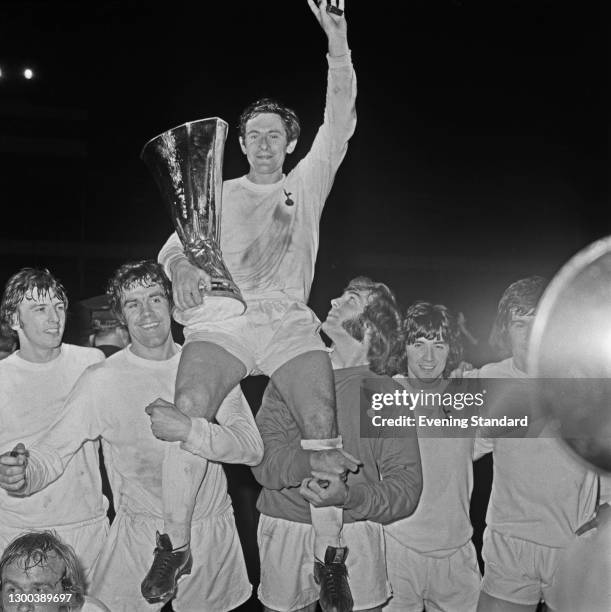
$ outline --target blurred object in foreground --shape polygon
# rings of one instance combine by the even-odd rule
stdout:
[[[576,255],[559,271],[546,290],[539,306],[530,340],[529,361],[529,373],[536,379],[561,379],[563,384],[551,385],[541,381],[538,400],[543,410],[558,420],[561,436],[575,453],[600,471],[611,472],[611,236],[594,243]]]

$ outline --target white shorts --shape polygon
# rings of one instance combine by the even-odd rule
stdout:
[[[233,515],[232,508],[223,514],[200,521],[193,521],[191,528],[191,550],[193,557],[193,567],[190,574],[179,579],[177,596],[171,605],[176,612],[223,612],[233,609],[248,599],[252,592]],[[155,545],[155,531],[163,532],[163,520],[144,514],[133,514],[119,509],[111,527],[109,537],[100,557],[92,583],[91,594],[105,603],[112,612],[146,612],[162,609],[162,604],[148,604],[141,594],[140,585],[152,562]]]
[[[205,341],[219,345],[238,359],[245,365],[248,374],[257,374],[261,373],[271,376],[275,370],[295,357],[307,352],[317,350],[325,351],[325,346],[319,335],[320,322],[312,311],[304,304],[297,301],[277,299],[250,301],[246,312],[242,315],[218,321],[210,321],[203,310],[199,317],[195,311],[187,320],[187,324],[184,330],[185,344],[195,341]]]
[[[509,536],[503,535],[487,527],[483,537],[482,555],[485,562],[484,578],[482,584],[482,590],[493,597],[517,604],[536,605],[543,598],[553,610],[557,609],[558,598],[556,593],[558,586],[554,584],[555,573],[564,549],[549,547]]]
[[[307,606],[318,600],[320,587],[315,583],[313,574],[314,556],[314,532],[311,525],[269,517],[261,514],[258,527],[258,540],[261,565],[261,575],[258,593],[259,600],[267,607],[280,612],[290,612]],[[383,530],[380,524],[367,521],[354,522],[343,525],[342,538],[348,549],[346,564],[349,582],[354,602],[354,610],[365,610],[379,606],[389,599],[391,593],[386,571]]]
[[[0,552],[4,550],[11,541],[27,532],[38,531],[53,531],[66,544],[70,545],[74,550],[81,564],[87,584],[91,582],[95,567],[109,533],[109,526],[108,517],[103,516],[73,524],[35,529],[0,526]]]
[[[393,596],[388,605],[384,608],[384,612],[421,612],[424,606],[427,611],[460,612],[475,612],[480,592],[481,579],[475,549],[471,540],[447,556],[435,557],[419,553],[398,543],[394,538],[386,538],[388,573],[392,588]]]
[[[80,608],[80,612],[110,612],[110,610],[101,602],[95,598],[88,596],[84,596],[84,605]]]
[[[554,595],[559,605],[555,608],[555,612],[568,612],[585,611],[589,612],[602,611],[608,612],[611,608],[611,522],[598,528],[593,529],[576,538],[570,546],[562,551],[555,577],[557,591]]]

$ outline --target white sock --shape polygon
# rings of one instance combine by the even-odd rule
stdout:
[[[341,435],[335,438],[325,439],[301,439],[301,448],[305,450],[328,450],[339,449],[343,448],[342,439]]]
[[[322,561],[324,561],[326,551],[328,546],[337,547],[341,546],[341,534],[343,526],[343,509],[334,506],[322,507],[315,507],[310,504],[311,519],[314,532],[314,551],[315,557]]]
[[[311,520],[315,535],[314,542],[314,551],[315,557],[324,562],[325,553],[328,546],[336,547],[341,546],[341,534],[343,526],[343,509],[333,506],[318,508],[310,504]],[[311,450],[316,451],[338,449],[343,448],[341,435],[336,438],[312,440],[301,440],[301,445],[304,450]]]
[[[168,443],[165,450],[165,454],[162,466],[162,492],[164,531],[169,536],[174,550],[190,543],[191,522],[197,494],[207,470],[208,462],[200,457],[181,449],[179,443]]]

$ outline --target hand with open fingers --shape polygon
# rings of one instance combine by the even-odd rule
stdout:
[[[310,8],[321,24],[322,27],[325,28],[323,20],[324,20],[323,12],[328,15],[330,20],[332,20],[336,23],[338,23],[340,18],[344,17],[344,0],[307,0]]]
[[[347,501],[348,495],[348,487],[343,477],[326,472],[319,471],[315,471],[312,478],[307,478],[303,480],[300,488],[300,494],[310,503],[316,507],[341,506]],[[328,486],[322,487],[318,481],[328,482]]]
[[[24,445],[20,442],[13,450],[0,456],[0,488],[4,489],[11,494],[17,494],[26,487],[26,474],[28,455]]]
[[[322,451],[313,451],[310,455],[310,464],[312,471],[318,471],[325,472],[336,475],[342,475],[348,471],[353,472],[357,471],[362,462],[343,449],[334,449]]]
[[[160,440],[172,442],[176,441],[185,442],[187,439],[191,429],[191,419],[179,411],[173,404],[162,399],[158,398],[146,407],[145,411],[149,416],[151,420],[151,429],[154,436]]]
[[[211,290],[211,278],[206,272],[195,266],[185,259],[181,259],[171,265],[173,296],[175,304],[180,310],[185,310],[202,304],[204,299],[203,292]]]
[[[333,56],[339,56],[348,53],[347,36],[347,25],[344,13],[344,0],[322,0],[318,2],[315,0],[308,0],[309,7],[325,33],[329,42],[329,53]]]

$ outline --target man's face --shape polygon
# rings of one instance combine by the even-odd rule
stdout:
[[[446,366],[449,353],[449,345],[439,337],[430,340],[424,337],[417,338],[413,343],[406,346],[408,373],[408,377],[423,380],[432,381],[441,377]]]
[[[66,313],[65,304],[53,293],[39,293],[36,289],[32,292],[27,294],[18,307],[15,317],[13,328],[18,332],[21,350],[25,352],[29,349],[40,350],[51,350],[59,347],[63,336],[66,320]]]
[[[516,367],[524,372],[526,371],[527,363],[527,359],[528,345],[532,324],[534,320],[534,312],[527,315],[520,315],[511,313],[507,331],[509,343],[511,348],[512,354]]]
[[[280,175],[286,155],[294,150],[297,141],[288,142],[285,128],[280,116],[274,113],[260,113],[246,122],[244,138],[240,138],[241,149],[247,157],[252,173],[260,177]]]
[[[2,577],[2,603],[4,612],[58,612],[62,609],[62,601],[53,601],[53,595],[58,595],[59,600],[64,593],[64,588],[62,584],[62,578],[65,572],[65,564],[54,554],[50,552],[47,556],[47,562],[40,565],[35,565],[26,571],[21,560],[16,561],[6,566],[3,570]],[[65,608],[66,601],[63,604]]]
[[[122,291],[121,307],[132,342],[132,349],[135,354],[140,355],[155,349],[165,347],[171,340],[171,326],[170,305],[161,285],[155,283],[149,286],[137,285]]]
[[[362,315],[369,299],[369,292],[364,290],[348,289],[339,297],[331,300],[331,308],[322,326],[323,331],[333,340],[334,334],[341,333],[346,333],[348,323],[352,322]]]

